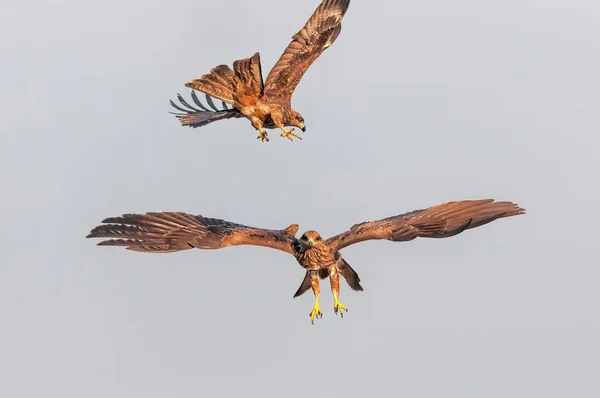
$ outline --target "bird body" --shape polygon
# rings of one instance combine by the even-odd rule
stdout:
[[[284,126],[298,127],[304,132],[306,128],[303,116],[291,107],[291,98],[296,87],[306,71],[312,64],[337,38],[341,30],[341,21],[349,6],[351,0],[323,0],[301,30],[293,36],[291,42],[263,82],[262,69],[259,52],[255,53],[252,57],[238,60],[233,63],[233,69],[226,65],[219,65],[203,76],[184,85],[205,94],[210,109],[203,105],[192,90],[192,99],[196,106],[192,106],[178,94],[180,105],[176,105],[172,100],[170,104],[180,112],[175,114],[184,126],[201,127],[218,120],[246,117],[260,134],[257,138],[268,142],[268,136],[264,129],[278,128],[282,130],[281,136],[291,140],[295,137],[301,139],[292,129],[288,130]],[[222,110],[216,107],[211,97],[221,100],[223,105]],[[227,103],[233,107],[228,109]]]
[[[87,238],[111,238],[97,244],[101,246],[122,246],[135,251],[155,253],[165,253],[193,249],[216,249],[229,246],[244,245],[264,246],[283,251],[295,257],[300,266],[306,270],[304,278],[294,297],[298,297],[311,288],[315,296],[315,306],[310,315],[311,321],[322,316],[319,306],[320,280],[329,277],[334,301],[334,312],[342,314],[348,309],[339,303],[340,274],[353,290],[363,291],[359,276],[343,258],[340,252],[344,247],[367,240],[382,239],[396,242],[413,240],[418,237],[439,238],[451,237],[469,229],[481,226],[497,219],[523,214],[525,210],[510,202],[498,202],[491,199],[450,202],[375,221],[354,224],[349,230],[325,240],[314,230],[306,231],[299,239],[295,237],[298,230],[298,224],[292,224],[281,230],[261,229],[218,219],[184,213],[167,212],[138,214],[126,214],[120,217],[107,218],[90,232]]]

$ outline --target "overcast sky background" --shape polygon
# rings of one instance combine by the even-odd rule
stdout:
[[[302,142],[289,143],[272,130],[270,143],[261,145],[247,120],[231,120],[194,130],[180,127],[167,102],[179,92],[190,97],[183,84],[220,65],[261,52],[264,76],[318,4],[318,0],[141,1],[137,0],[3,2],[0,14],[0,171],[3,214],[0,233],[0,395],[5,398],[186,397],[198,396],[331,397],[399,396],[414,397],[600,397],[600,289],[598,128],[600,124],[600,4],[593,0],[421,1],[353,0],[336,43],[312,66],[298,87],[292,105],[304,115],[308,128]],[[291,299],[305,273],[291,256],[255,246],[154,255],[98,247],[84,236],[104,218],[129,212],[185,211],[266,228],[282,228],[294,222],[330,237],[357,222],[376,219],[452,200],[486,198],[515,201],[527,209],[528,215],[498,221],[449,239],[413,241],[409,243],[367,242],[342,251],[361,277],[365,291],[357,294],[343,284],[341,302],[351,309],[342,321],[334,315],[328,283],[323,286],[323,318],[312,327],[308,317],[313,304],[312,293]]]

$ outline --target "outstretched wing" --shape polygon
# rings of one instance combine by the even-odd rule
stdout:
[[[467,229],[475,228],[500,218],[523,214],[525,210],[510,202],[495,202],[493,198],[483,200],[471,200],[451,202],[376,221],[366,222],[354,225],[350,230],[329,239],[325,242],[337,251],[352,244],[368,240],[382,239],[394,241],[409,241],[418,237],[439,238],[451,237],[460,233]]]
[[[99,225],[91,231],[87,238],[113,238],[99,243],[98,246],[123,246],[130,250],[145,252],[162,253],[186,250],[194,248],[203,249],[215,249],[238,245],[252,245],[269,247],[293,254],[292,246],[298,226],[293,224],[283,230],[270,230],[251,227],[222,220],[178,212],[159,212],[142,214],[126,214],[120,217],[108,218],[102,221],[103,225]]]
[[[293,39],[267,77],[265,85],[265,95],[276,96],[287,98],[289,102],[297,85],[306,71],[325,49],[332,45],[341,31],[341,21],[349,6],[350,0],[323,0],[302,29],[291,38]]]

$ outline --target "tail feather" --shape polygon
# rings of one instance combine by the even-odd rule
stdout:
[[[296,292],[293,297],[295,298],[303,294],[311,288],[311,284],[309,272],[307,270],[304,277],[304,278],[300,286]]]
[[[206,98],[207,102],[211,110],[202,104],[193,90],[191,96],[193,101],[198,107],[196,108],[186,102],[180,94],[177,94],[179,102],[182,106],[177,105],[171,99],[170,104],[180,112],[170,112],[178,118],[183,126],[187,126],[195,128],[204,126],[215,121],[233,118],[244,117],[237,109],[229,109],[224,101],[222,104],[223,108],[219,110],[207,93]]]
[[[363,291],[362,285],[361,287],[360,283],[360,279],[356,271],[342,258],[340,263],[338,265],[338,269],[341,274],[352,289],[356,291]]]

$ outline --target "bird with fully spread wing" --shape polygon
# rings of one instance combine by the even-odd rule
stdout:
[[[293,255],[306,272],[303,281],[293,297],[298,297],[312,287],[316,303],[310,314],[311,322],[323,316],[319,306],[320,290],[320,280],[329,277],[334,301],[334,312],[342,316],[348,310],[339,302],[340,274],[354,291],[363,291],[359,276],[343,258],[339,251],[347,246],[367,240],[409,241],[418,237],[443,238],[454,236],[468,229],[478,227],[500,218],[524,214],[525,210],[510,202],[498,202],[491,199],[450,202],[375,221],[356,224],[347,231],[327,239],[322,239],[318,232],[310,230],[297,239],[298,224],[292,224],[283,230],[273,230],[251,227],[222,220],[178,212],[163,212],[140,214],[126,214],[120,217],[108,218],[90,232],[87,238],[113,238],[99,243],[100,246],[123,246],[130,250],[153,253],[165,253],[191,249],[216,249],[229,246],[244,245],[262,246],[280,250]]]
[[[341,21],[349,6],[350,0],[323,0],[301,30],[293,36],[291,42],[263,82],[259,52],[249,58],[238,60],[233,63],[233,70],[227,65],[219,65],[203,76],[186,84],[187,88],[192,88],[191,97],[197,108],[189,104],[178,94],[180,106],[171,101],[171,105],[179,111],[174,113],[184,126],[201,127],[218,120],[246,117],[260,134],[257,138],[264,142],[270,140],[264,129],[273,129],[278,128],[282,130],[281,136],[289,139],[302,138],[293,132],[293,128],[287,130],[284,126],[296,126],[304,132],[306,129],[304,119],[300,113],[291,108],[291,98],[297,85],[308,68],[337,38],[341,30]],[[197,90],[205,94],[209,108],[202,104],[193,90]],[[222,110],[216,106],[211,97],[222,100]]]

